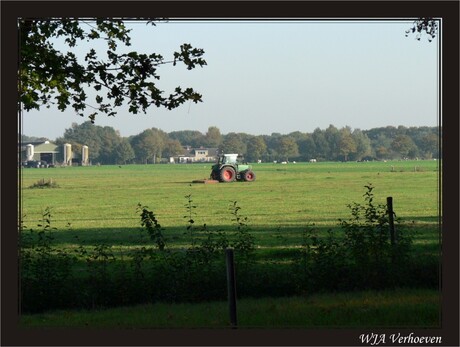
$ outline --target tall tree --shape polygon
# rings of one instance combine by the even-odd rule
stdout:
[[[214,126],[210,126],[205,136],[205,146],[215,148],[219,147],[219,146],[222,142],[222,135],[219,129],[220,128],[218,128]]]
[[[115,163],[120,164],[126,164],[131,161],[135,158],[135,153],[128,139],[125,138],[124,137],[114,149],[113,154],[115,162]]]
[[[98,126],[94,126],[89,120],[79,125],[76,123],[72,123],[70,128],[65,129],[63,137],[56,139],[56,143],[60,145],[67,143],[71,144],[75,152],[83,145],[87,145],[91,151],[91,159],[93,163],[100,162],[99,156],[101,152],[101,143],[98,131],[100,127]]]
[[[423,138],[423,141],[421,146],[420,149],[423,153],[426,159],[430,159],[439,155],[439,136],[433,133],[428,133],[430,134],[426,134]]]
[[[298,147],[296,142],[295,139],[289,136],[283,136],[278,139],[277,150],[278,156],[279,156],[281,160],[289,161],[289,158],[295,157],[299,155]]]
[[[168,133],[169,138],[177,140],[184,146],[198,147],[203,146],[206,140],[205,141],[205,137],[200,131],[192,130],[182,130],[180,131],[175,131]]]
[[[242,135],[237,133],[232,132],[227,134],[226,134],[222,143],[219,149],[225,153],[236,153],[241,155],[245,155],[246,153],[247,148],[245,143],[243,140]]]
[[[61,112],[71,107],[79,116],[87,116],[93,123],[97,114],[115,115],[119,106],[127,104],[131,113],[145,112],[151,106],[173,109],[189,100],[196,102],[202,101],[202,96],[191,88],[176,87],[170,95],[166,95],[157,87],[155,80],[159,79],[158,69],[161,65],[183,63],[188,70],[206,65],[203,55],[205,51],[193,47],[187,43],[182,44],[179,51],[173,53],[169,60],[156,53],[145,54],[134,51],[121,54],[117,52],[118,45],[131,46],[130,30],[121,19],[95,19],[83,20],[71,18],[57,18],[47,19],[21,18],[17,24],[20,36],[19,96],[23,109],[27,111],[55,104]],[[108,47],[103,58],[93,47],[83,57],[79,57],[71,50],[82,42],[97,41],[106,41]],[[93,88],[95,96],[93,100],[88,100],[87,88]],[[66,51],[56,50],[56,43],[66,45]],[[151,19],[148,23],[155,25]]]
[[[391,149],[397,153],[401,155],[401,157],[405,158],[411,156],[411,152],[414,153],[415,145],[412,139],[407,135],[400,135],[396,136],[391,144]]]
[[[247,143],[247,153],[246,157],[248,161],[253,161],[262,160],[262,159],[266,152],[267,148],[266,144],[262,136],[255,136],[251,138],[250,138]]]
[[[312,135],[310,134],[306,134],[308,135],[304,138],[298,141],[299,152],[303,159],[308,161],[312,159],[316,158],[316,145]]]
[[[316,148],[316,149],[314,157],[316,159],[328,159],[327,157],[329,152],[330,152],[329,144],[325,136],[324,131],[319,128],[316,128],[312,134],[312,137],[314,141]]]
[[[340,156],[339,147],[340,135],[339,131],[334,125],[330,124],[328,128],[325,130],[324,134],[325,138],[328,143],[329,151],[327,154],[327,159],[330,160],[335,160]]]
[[[344,161],[348,161],[349,155],[355,153],[356,153],[357,147],[356,143],[351,133],[350,128],[346,127],[341,129],[339,133],[338,148],[338,152],[341,157],[343,157]]]
[[[107,126],[103,127],[97,127],[99,140],[100,142],[99,161],[106,164],[115,164],[116,160],[115,151],[118,146],[122,140],[122,139],[118,131],[111,127]]]
[[[372,151],[371,146],[371,142],[367,135],[360,130],[356,129],[352,131],[352,136],[355,142],[356,146],[356,151],[354,157],[355,160],[360,160],[371,155]]]
[[[155,128],[151,128],[146,130],[132,138],[131,144],[136,154],[136,158],[146,165],[149,161],[155,164],[161,157],[162,153],[165,143],[165,133]]]
[[[376,158],[381,160],[390,159],[391,157],[391,153],[390,149],[384,146],[379,146],[374,149]]]
[[[66,129],[62,138],[58,138],[55,143],[59,144],[70,143],[74,152],[80,154],[82,146],[87,145],[90,150],[90,158],[93,163],[110,164],[114,164],[115,162],[114,150],[121,141],[121,137],[118,131],[111,127],[107,126],[103,127],[92,124],[89,120],[79,125],[76,122],[72,124],[71,128]]]
[[[167,139],[165,145],[164,144],[163,155],[165,157],[174,157],[178,155],[183,154],[184,150],[184,149],[181,145],[181,143],[177,140]]]

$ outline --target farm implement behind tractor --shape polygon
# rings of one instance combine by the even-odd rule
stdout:
[[[255,180],[256,176],[252,169],[251,165],[244,163],[238,162],[238,154],[224,154],[219,156],[218,160],[216,164],[212,166],[211,177],[212,180],[216,180],[222,182],[231,182],[236,180],[241,181],[246,181],[251,182]]]

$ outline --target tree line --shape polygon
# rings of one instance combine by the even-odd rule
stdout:
[[[439,145],[440,131],[438,127],[420,127],[390,126],[375,128],[368,130],[353,129],[348,126],[340,128],[330,125],[325,129],[316,128],[312,133],[298,131],[287,134],[275,133],[268,135],[254,135],[232,132],[224,134],[215,126],[209,127],[206,133],[194,130],[185,130],[168,132],[155,128],[149,128],[134,136],[124,137],[112,127],[95,125],[88,121],[81,124],[73,123],[70,128],[66,129],[63,136],[56,139],[56,144],[71,143],[76,153],[80,153],[82,145],[88,145],[90,152],[90,159],[93,164],[127,164],[134,163],[143,164],[169,162],[169,158],[186,154],[186,147],[197,148],[215,148],[226,153],[238,153],[251,163],[259,160],[263,162],[282,161],[308,161],[312,159],[319,161],[350,161],[408,159],[434,159],[440,157]],[[22,135],[22,143],[36,138]]]

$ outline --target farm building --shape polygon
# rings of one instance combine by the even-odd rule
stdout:
[[[213,162],[217,160],[217,148],[202,148],[204,147],[196,148],[192,148],[188,146],[184,148],[184,154],[170,160],[172,162],[184,163],[203,162]]]
[[[48,166],[63,165],[67,166],[74,165],[89,165],[89,155],[88,146],[81,146],[81,153],[76,153],[72,148],[72,144],[65,144],[61,146],[58,145],[49,141],[41,141],[39,142],[28,142],[19,144],[19,149],[20,161],[23,166],[30,166],[35,167]]]

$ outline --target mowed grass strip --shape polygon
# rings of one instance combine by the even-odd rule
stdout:
[[[398,289],[378,292],[370,291],[353,293],[323,294],[305,297],[242,299],[237,302],[239,328],[357,328],[390,327],[407,328],[413,327],[422,328],[436,328],[440,326],[440,293],[433,290]],[[230,328],[229,320],[228,305],[225,301],[195,304],[170,304],[160,303],[112,309],[75,311],[57,311],[34,315],[22,315],[20,322],[22,327],[37,327],[85,328],[94,329],[105,328],[128,329],[137,328],[141,329],[164,328]]]

